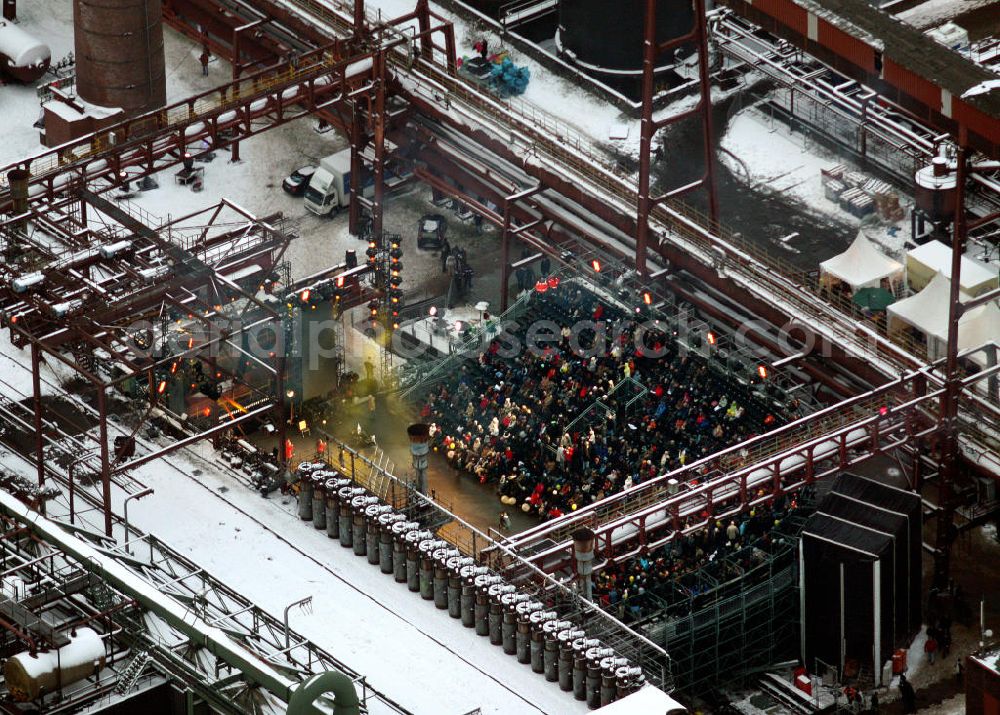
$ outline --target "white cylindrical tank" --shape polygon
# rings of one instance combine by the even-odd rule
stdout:
[[[12,23],[4,20],[0,20],[0,72],[21,82],[33,82],[44,75],[51,63],[51,52],[48,46]]]
[[[11,657],[4,663],[4,675],[7,688],[15,700],[22,702],[32,701],[41,695],[54,692],[60,684],[64,686],[83,679],[105,666],[105,645],[99,634],[88,628],[80,628],[70,643],[55,651],[31,655],[25,651]]]

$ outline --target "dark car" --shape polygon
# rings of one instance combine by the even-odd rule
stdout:
[[[443,245],[447,228],[447,221],[441,214],[425,214],[419,221],[418,225],[417,242],[417,248],[440,249]]]
[[[294,171],[283,181],[282,186],[284,191],[294,196],[300,196],[304,194],[308,186],[309,182],[317,167],[311,166],[305,166]]]

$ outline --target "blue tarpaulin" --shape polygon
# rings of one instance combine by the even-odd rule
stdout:
[[[528,67],[517,67],[510,59],[505,57],[501,63],[492,65],[491,80],[498,94],[503,97],[520,95],[524,93],[530,78],[530,71]]]

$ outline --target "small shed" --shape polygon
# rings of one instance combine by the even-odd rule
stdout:
[[[904,274],[904,265],[882,253],[860,230],[855,239],[846,251],[822,262],[820,266],[821,282],[825,285],[831,285],[839,281],[848,284],[853,292],[866,287],[887,287],[891,289],[902,282]]]
[[[915,291],[920,291],[933,279],[936,273],[941,273],[947,278],[951,278],[952,248],[942,242],[934,240],[907,252],[906,263],[907,275],[910,288]],[[974,297],[1000,285],[1000,270],[997,266],[983,263],[963,255],[960,270],[960,286],[962,291]]]

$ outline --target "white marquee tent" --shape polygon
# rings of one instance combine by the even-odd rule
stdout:
[[[988,343],[1000,343],[1000,306],[994,301],[984,305],[975,307],[963,316],[959,322],[959,352],[980,347]],[[981,351],[971,355],[971,359],[982,367],[988,366],[989,361],[986,355]]]
[[[838,280],[848,284],[853,291],[868,287],[879,287],[884,278],[892,284],[902,282],[904,266],[881,252],[867,237],[863,232],[859,231],[858,235],[846,251],[820,263],[821,279],[828,283]]]
[[[921,292],[887,307],[889,334],[897,333],[909,327],[916,328],[925,336],[929,358],[933,360],[945,355],[947,340],[951,281],[939,271]],[[972,309],[959,320],[959,350],[962,351],[978,347],[990,342],[1000,342],[1000,307],[994,301]],[[986,365],[986,357],[982,352],[972,355],[971,359],[981,365]],[[964,292],[959,292],[963,303],[971,297]]]

